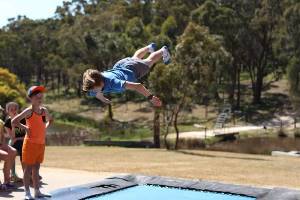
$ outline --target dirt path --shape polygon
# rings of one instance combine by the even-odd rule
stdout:
[[[245,126],[231,127],[219,129],[213,129],[205,131],[199,131],[185,132],[181,132],[180,134],[180,138],[194,138],[203,139],[209,137],[213,137],[219,134],[227,134],[239,132],[251,131],[255,130],[259,130],[263,129],[263,126],[257,126],[251,125],[253,126]],[[172,139],[176,137],[176,134],[171,134],[167,137],[171,139]]]

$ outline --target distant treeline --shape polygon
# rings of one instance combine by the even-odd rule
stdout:
[[[200,98],[218,98],[221,89],[226,93],[229,99],[234,105],[239,106],[241,99],[241,74],[246,73],[251,81],[253,103],[259,103],[263,89],[272,81],[279,79],[288,72],[292,94],[299,94],[300,48],[300,3],[296,0],[109,0],[73,0],[57,7],[54,18],[43,20],[31,20],[22,15],[10,20],[9,24],[0,30],[0,66],[7,68],[18,76],[26,85],[34,83],[43,84],[57,93],[76,93],[80,95],[81,80],[82,72],[86,69],[92,67],[102,70],[108,69],[120,58],[131,55],[138,48],[155,41],[159,46],[168,45],[173,53],[176,65],[187,68],[190,73],[185,75],[191,80],[197,95],[201,94]],[[157,89],[151,78],[150,85]],[[214,77],[206,75],[213,72]]]

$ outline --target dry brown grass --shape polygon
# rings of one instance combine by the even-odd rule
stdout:
[[[197,179],[214,180],[222,182],[272,187],[281,187],[300,188],[300,158],[294,158],[276,157],[257,155],[241,154],[220,152],[204,151],[168,151],[161,149],[134,149],[120,148],[98,147],[47,147],[46,152],[46,160],[43,166],[102,172],[109,172],[130,173],[176,177],[192,179]]]

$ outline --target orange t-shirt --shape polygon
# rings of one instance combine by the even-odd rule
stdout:
[[[45,144],[46,130],[45,116],[45,112],[43,109],[41,114],[35,113],[37,112],[32,111],[32,115],[26,119],[26,124],[29,128],[30,132],[30,138],[26,133],[25,139],[32,143],[41,144]]]

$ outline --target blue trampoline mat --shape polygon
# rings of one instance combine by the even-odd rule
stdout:
[[[87,199],[90,200],[255,200],[255,198],[236,195],[203,191],[197,191],[172,188],[153,186],[145,185],[141,185],[118,191],[104,195],[99,196]]]

